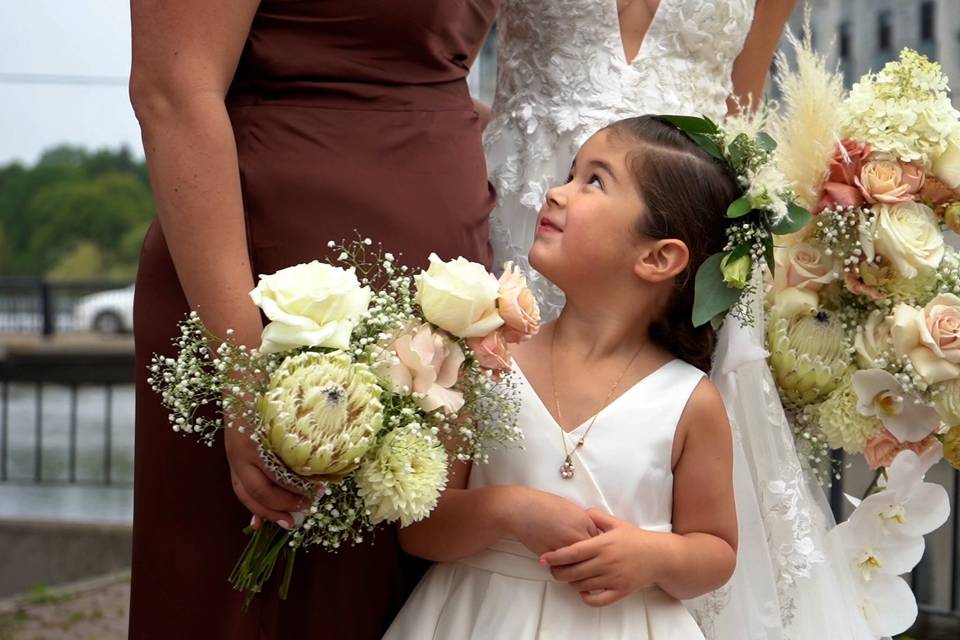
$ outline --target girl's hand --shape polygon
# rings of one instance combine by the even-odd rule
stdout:
[[[510,489],[517,491],[508,495],[505,501],[508,506],[506,530],[531,551],[538,555],[568,546],[596,535],[600,532],[594,522],[581,507],[568,500],[557,495],[527,487],[516,486]]]
[[[591,509],[586,512],[602,533],[597,536],[542,555],[540,563],[551,567],[551,573],[557,580],[568,583],[579,591],[581,597],[586,604],[597,607],[609,605],[634,592],[655,584],[658,568],[657,558],[661,551],[662,534],[646,531],[597,509]]]

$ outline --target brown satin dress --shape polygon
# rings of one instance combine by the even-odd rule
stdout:
[[[255,276],[327,255],[326,241],[354,237],[354,230],[380,241],[409,265],[424,265],[429,252],[489,262],[487,219],[495,198],[487,180],[478,116],[468,95],[466,62],[478,51],[495,13],[497,0],[264,0],[258,10],[227,101],[237,143],[250,255]],[[136,454],[131,639],[379,639],[419,577],[422,564],[400,553],[394,529],[380,530],[374,541],[332,555],[319,550],[299,554],[289,600],[279,601],[274,583],[246,611],[226,579],[247,541],[241,532],[251,517],[234,496],[222,446],[208,447],[171,431],[166,414],[145,379],[152,353],[171,353],[171,341],[188,308],[159,226],[154,222],[145,239],[136,287],[135,322],[137,361]]]

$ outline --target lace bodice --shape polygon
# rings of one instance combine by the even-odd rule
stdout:
[[[703,114],[715,119],[723,116],[730,91],[733,62],[741,50],[753,18],[754,0],[662,0],[633,62],[626,62],[620,31],[616,0],[503,0],[498,19],[498,78],[491,122],[486,133],[488,168],[500,199],[491,223],[496,261],[515,260],[529,270],[525,257],[532,241],[536,215],[548,188],[565,177],[574,153],[591,134],[615,120],[647,113]],[[544,301],[548,317],[558,309],[557,292],[549,293],[536,275],[531,279]]]

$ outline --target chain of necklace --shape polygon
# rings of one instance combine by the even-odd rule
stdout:
[[[557,425],[560,431],[563,448],[565,455],[564,460],[559,470],[562,479],[573,479],[575,468],[572,457],[576,451],[585,445],[585,440],[600,414],[607,406],[625,376],[646,345],[642,344],[624,368],[598,410],[593,416],[584,432],[579,438],[572,450],[568,450],[566,439],[566,433],[561,424],[563,420],[556,385],[554,348],[557,334],[557,328],[555,324],[551,338],[550,355],[551,383],[557,419]]]

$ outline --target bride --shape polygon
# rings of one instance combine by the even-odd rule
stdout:
[[[529,267],[527,257],[546,190],[567,176],[574,153],[592,133],[616,120],[644,113],[704,115],[718,121],[739,105],[758,104],[771,60],[794,0],[503,0],[498,18],[497,83],[491,121],[485,135],[489,173],[499,199],[490,224],[496,265],[511,260],[529,274],[546,319],[555,317],[563,305],[563,293]],[[775,387],[766,366],[762,329],[745,328],[730,320],[721,330],[711,378],[725,398],[735,435],[735,480],[740,539],[737,570],[724,588],[689,604],[708,639],[848,640],[871,637],[864,626],[843,562],[832,563],[824,534],[833,524],[821,491],[804,475]]]

